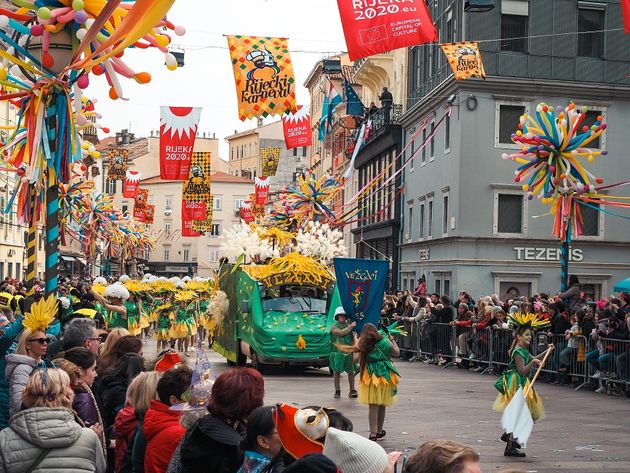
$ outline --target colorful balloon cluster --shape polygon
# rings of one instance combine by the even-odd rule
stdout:
[[[512,135],[512,140],[522,147],[518,153],[502,155],[503,159],[510,159],[521,164],[515,172],[514,182],[522,183],[522,188],[531,200],[535,194],[543,203],[552,204],[559,196],[571,194],[586,194],[596,192],[595,185],[603,182],[602,177],[596,177],[585,168],[579,159],[585,159],[590,163],[598,156],[608,154],[605,150],[598,150],[586,147],[605,131],[607,126],[603,121],[603,116],[598,116],[592,126],[583,125],[588,113],[586,107],[579,109],[572,102],[565,108],[559,107],[555,108],[541,102],[536,108],[535,117],[527,114],[520,117],[519,129]]]

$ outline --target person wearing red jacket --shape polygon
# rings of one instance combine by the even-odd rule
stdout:
[[[144,473],[165,473],[174,452],[185,432],[184,427],[180,425],[180,412],[170,410],[170,406],[183,402],[182,396],[191,384],[192,374],[191,369],[182,365],[167,370],[157,384],[157,393],[160,401],[152,400],[150,406],[145,415],[143,425],[143,432],[147,440],[147,444],[144,462]]]

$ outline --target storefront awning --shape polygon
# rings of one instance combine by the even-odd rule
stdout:
[[[61,258],[63,261],[72,262],[75,260],[74,258],[69,256],[61,255]]]

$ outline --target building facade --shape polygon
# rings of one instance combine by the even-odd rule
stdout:
[[[438,46],[409,48],[408,109],[401,122],[406,143],[425,119],[429,122],[425,131],[408,150],[405,160],[436,127],[435,135],[404,172],[405,194],[401,215],[400,288],[412,289],[423,274],[427,277],[428,290],[455,296],[463,289],[474,295],[495,293],[504,298],[517,295],[531,295],[538,292],[555,293],[560,287],[559,241],[552,236],[553,221],[548,208],[536,199],[530,200],[513,180],[515,164],[500,157],[518,149],[510,140],[523,113],[533,111],[539,102],[565,107],[572,99],[578,106],[588,106],[587,126],[602,114],[608,127],[605,134],[591,146],[608,150],[608,155],[585,165],[609,184],[629,176],[624,157],[627,140],[625,126],[630,119],[630,79],[626,78],[630,65],[630,40],[623,35],[619,2],[572,2],[560,0],[495,0],[496,8],[488,13],[463,13],[463,2],[453,0],[431,4],[430,9],[440,33],[440,41],[502,39],[479,43],[488,79],[456,82]],[[584,235],[572,240],[569,273],[578,275],[584,292],[596,298],[609,295],[615,282],[626,277],[630,268],[630,235],[623,220],[585,207],[583,229]],[[451,117],[446,119],[448,96],[454,105]],[[628,190],[614,190],[614,194],[628,195]],[[538,38],[532,36],[558,34],[558,36]]]

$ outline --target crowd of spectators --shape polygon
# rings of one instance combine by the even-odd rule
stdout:
[[[630,394],[628,387],[630,383],[630,294],[623,292],[616,296],[594,300],[583,293],[578,278],[572,274],[568,290],[553,295],[541,293],[528,297],[509,298],[502,301],[497,294],[479,296],[476,300],[466,291],[460,292],[455,303],[446,295],[427,293],[426,282],[422,277],[414,291],[397,291],[385,294],[381,313],[382,323],[401,322],[409,334],[399,340],[403,359],[417,360],[438,365],[451,363],[459,368],[483,372],[499,373],[508,363],[508,349],[511,343],[511,330],[507,320],[509,315],[516,312],[535,313],[549,321],[549,326],[539,334],[537,344],[555,343],[556,349],[545,368],[541,381],[559,384],[581,383],[588,378],[598,393]]]

